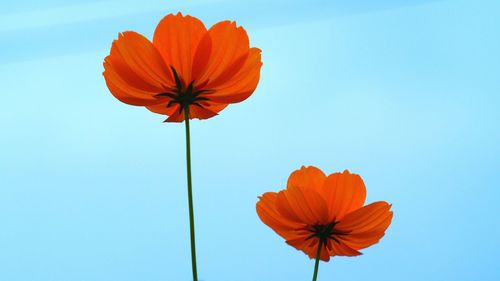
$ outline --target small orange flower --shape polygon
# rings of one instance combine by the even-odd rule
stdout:
[[[253,93],[259,81],[261,64],[261,51],[257,48],[250,48],[247,33],[242,27],[237,27],[235,22],[225,21],[219,22],[207,30],[202,22],[196,18],[178,13],[177,15],[169,14],[161,20],[155,30],[152,42],[140,34],[132,31],[127,31],[119,34],[118,39],[113,42],[110,53],[104,60],[104,75],[108,88],[118,100],[131,105],[144,106],[153,112],[169,116],[166,122],[182,122],[184,118],[183,110],[189,108],[189,118],[207,119],[214,116],[229,104],[243,101]]]
[[[288,179],[287,188],[279,192],[268,192],[263,194],[256,206],[257,212],[261,220],[278,234],[285,239],[288,244],[305,253],[311,258],[315,258],[321,246],[320,259],[328,262],[331,256],[356,256],[361,254],[358,250],[368,247],[378,242],[384,235],[391,222],[393,214],[388,203],[381,201],[364,206],[366,191],[364,184],[360,176],[347,171],[332,174],[327,177],[322,171],[315,167],[304,167],[293,172]]]

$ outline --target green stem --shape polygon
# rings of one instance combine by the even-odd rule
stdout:
[[[187,105],[184,110],[185,123],[186,133],[186,152],[187,174],[188,193],[189,213],[190,231],[191,253],[192,267],[193,281],[198,281],[197,272],[196,258],[195,235],[194,215],[193,202],[192,190],[191,167],[190,137],[189,116],[189,108]]]
[[[314,272],[312,281],[316,281],[317,279],[319,264],[320,257],[321,253],[322,246],[322,242],[320,239],[320,243],[319,243],[317,252],[315,262]]]

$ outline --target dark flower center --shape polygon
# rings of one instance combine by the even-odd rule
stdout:
[[[194,105],[202,107],[201,102],[209,100],[209,99],[200,95],[204,93],[209,92],[209,90],[197,90],[193,88],[194,80],[192,80],[186,88],[183,83],[175,69],[171,65],[170,67],[175,79],[175,87],[166,92],[155,95],[155,97],[170,97],[171,99],[167,105],[169,107],[175,104],[180,104],[180,112],[181,112],[190,105]]]
[[[336,230],[335,229],[335,225],[339,222],[335,222],[325,225],[314,225],[311,227],[307,229],[312,234],[305,239],[307,240],[316,237],[320,239],[321,246],[322,245],[326,247],[327,245],[328,240],[331,239],[335,241],[336,243],[340,243],[338,239],[336,238],[339,236],[345,235],[346,233]]]

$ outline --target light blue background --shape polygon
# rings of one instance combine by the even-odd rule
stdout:
[[[183,124],[162,124],[164,117],[120,103],[109,94],[102,76],[102,62],[118,32],[132,29],[150,37],[158,21],[169,12],[181,11],[202,19],[208,27],[222,19],[233,19],[248,30],[252,45],[263,49],[262,78],[256,93],[243,103],[230,106],[214,119],[192,122],[194,188],[198,243],[199,275],[205,281],[311,280],[313,261],[290,247],[259,220],[254,210],[258,194],[283,188],[289,173],[303,165],[316,165],[328,173],[348,169],[363,176],[368,190],[368,202],[383,200],[393,203],[394,220],[383,240],[356,258],[336,258],[320,265],[319,280],[500,280],[499,258],[500,242],[499,200],[500,150],[500,5],[498,1],[457,0],[363,1],[233,1],[205,0],[172,2],[162,1],[2,1],[0,8],[0,281],[131,281],[190,280],[190,274]]]

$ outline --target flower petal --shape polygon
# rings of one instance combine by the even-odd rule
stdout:
[[[260,79],[260,70],[262,65],[261,58],[261,50],[257,48],[251,48],[244,64],[236,74],[229,79],[213,88],[206,96],[214,101],[224,103],[235,103],[240,102],[248,98],[255,90]]]
[[[326,176],[321,170],[313,166],[306,167],[302,166],[300,169],[295,171],[289,176],[287,184],[287,188],[294,186],[300,187],[308,189],[309,188],[315,190],[317,190],[322,187],[325,180]]]
[[[177,15],[169,14],[162,19],[155,30],[153,38],[153,43],[159,51],[167,65],[173,67],[177,72],[185,84],[189,84],[192,80],[191,72],[193,67],[193,59],[198,45],[200,41],[207,32],[206,28],[201,21],[188,15],[184,16],[179,12]]]
[[[149,92],[138,89],[132,86],[123,80],[107,62],[104,62],[104,66],[105,70],[103,74],[108,88],[114,97],[123,102],[127,104],[139,106],[158,104],[160,101],[154,97],[155,93],[153,92]]]
[[[342,173],[335,173],[328,176],[323,185],[323,190],[321,193],[328,205],[330,218],[331,220],[340,221],[346,214],[362,207],[365,201],[366,195],[366,188],[360,176],[356,174],[350,174],[347,170]]]
[[[315,259],[317,252],[319,244],[319,238],[315,237],[311,238],[307,240],[303,237],[298,237],[294,239],[287,240],[287,244],[303,252],[311,259]],[[320,259],[324,261],[329,261],[330,257],[330,255],[328,251],[322,246],[322,250],[320,255]]]
[[[348,234],[339,236],[339,240],[352,248],[357,250],[365,248],[378,242],[384,235],[386,230],[391,223],[393,214],[390,210],[391,206],[387,202],[379,201],[366,206],[346,215],[335,227],[336,230]]]
[[[294,230],[300,229],[305,227],[305,224],[292,221],[281,215],[276,208],[277,193],[271,192],[267,192],[262,195],[256,205],[257,214],[262,221],[277,233],[285,239],[293,239],[292,234]]]
[[[212,89],[229,80],[238,72],[245,63],[249,53],[249,40],[246,31],[241,27],[237,27],[235,22],[227,21],[222,21],[212,26],[201,41],[198,47],[196,56],[197,60],[194,64],[199,66],[196,72],[195,80],[200,84],[206,84],[207,89]],[[211,53],[207,56],[207,50]]]
[[[162,103],[154,105],[148,106],[145,107],[152,112],[160,114],[169,116],[174,114],[176,112],[180,111],[180,106],[177,104],[167,107],[167,105],[170,100],[171,99],[167,99],[167,100],[162,101]]]
[[[305,223],[309,225],[325,224],[329,223],[328,216],[328,209],[322,197],[313,190],[294,186],[291,187],[279,192],[277,198],[277,208],[281,214],[292,220],[297,219],[301,222]]]
[[[374,231],[372,232],[366,232],[364,233],[347,235],[340,238],[339,239],[342,243],[347,245],[352,248],[360,250],[375,244],[379,242],[380,240],[384,235],[384,231]]]
[[[119,34],[118,39],[113,42],[109,56],[105,60],[125,82],[136,88],[146,91],[159,93],[164,90],[169,86],[173,85],[173,81],[168,78],[169,71],[160,54],[150,41],[140,34],[132,31],[128,31]]]
[[[146,105],[155,104],[159,102],[155,95],[162,92],[170,86],[171,82],[168,78],[168,72],[162,58],[152,43],[143,36],[135,32],[124,32],[113,42],[110,53],[104,60],[104,70],[103,74],[107,85],[113,95],[118,99],[123,102],[134,105]]]
[[[354,249],[343,243],[338,243],[334,241],[331,243],[332,250],[330,251],[330,255],[335,256],[333,255],[340,256],[357,256],[363,254],[358,251]]]
[[[180,111],[180,104],[175,104],[168,106],[170,99],[166,98],[159,104],[155,104],[146,107],[152,112],[160,114],[170,116],[165,122],[181,122],[185,120],[184,113]],[[228,105],[208,102],[204,102],[201,106],[193,105],[190,106],[189,111],[190,119],[207,119],[212,117],[216,115],[223,109]]]
[[[195,105],[191,105],[189,109],[190,120],[195,118],[201,120],[210,118],[216,116],[220,110],[221,110],[227,106],[227,104],[222,104],[222,106],[214,106],[214,104],[208,104],[210,105],[199,106]]]

